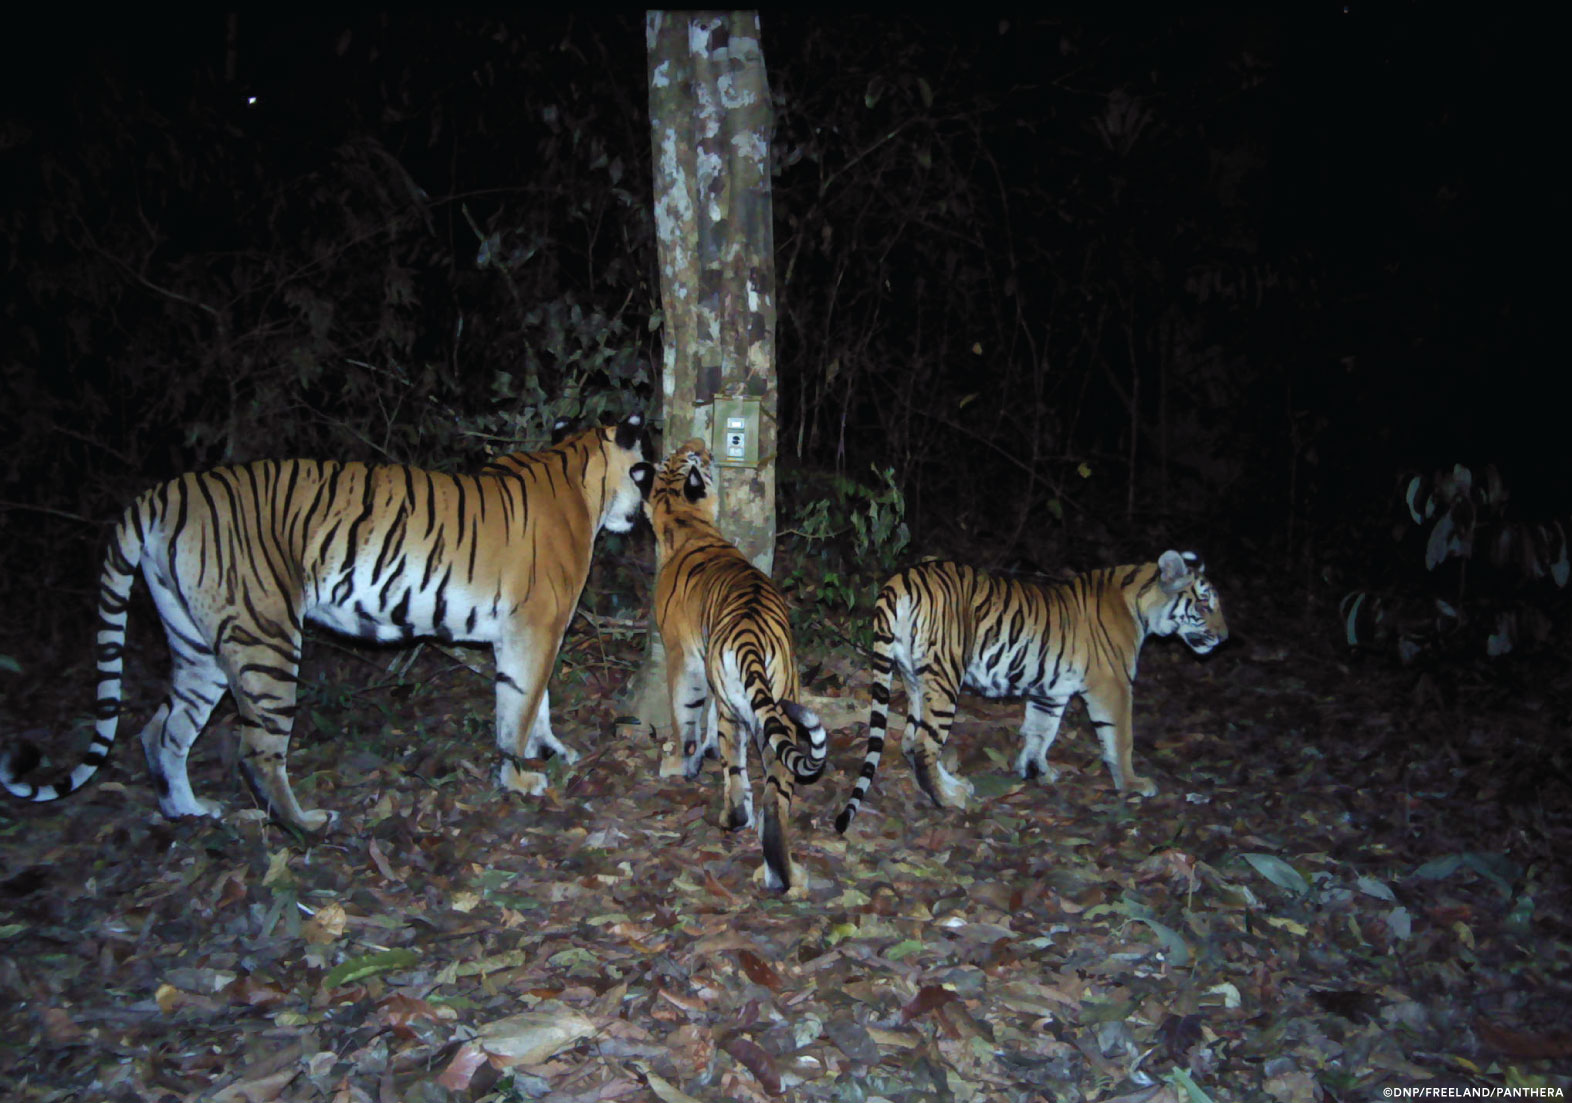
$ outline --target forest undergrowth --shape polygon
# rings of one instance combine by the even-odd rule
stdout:
[[[485,652],[366,650],[319,637],[309,644],[291,769],[303,801],[342,814],[331,836],[299,840],[266,823],[235,778],[230,727],[216,723],[195,754],[195,787],[232,810],[223,822],[160,821],[133,732],[154,701],[165,662],[154,624],[134,617],[128,717],[102,780],[63,804],[0,807],[0,1079],[10,1100],[268,1101],[605,1100],[1279,1100],[1367,1099],[1398,1085],[1562,1088],[1572,1084],[1572,957],[1568,881],[1567,676],[1515,666],[1427,674],[1347,657],[1321,622],[1283,613],[1267,581],[1230,581],[1224,591],[1235,639],[1204,661],[1168,640],[1148,642],[1136,691],[1136,764],[1160,786],[1150,800],[1116,795],[1079,706],[1054,750],[1060,781],[1023,783],[1010,773],[1020,704],[966,697],[951,745],[980,798],[963,813],[928,806],[892,742],[869,802],[844,838],[830,826],[861,759],[868,696],[866,660],[846,645],[811,644],[807,693],[835,728],[826,780],[798,791],[793,853],[812,878],[805,895],[778,898],[756,887],[757,837],[719,829],[716,767],[695,784],[670,775],[670,747],[618,721],[617,693],[642,654],[638,616],[576,617],[553,686],[556,729],[584,758],[547,765],[552,787],[535,800],[501,795],[492,784],[491,693]],[[87,670],[58,670],[6,705],[6,724],[87,716]],[[72,753],[64,730],[45,737],[57,763]]]

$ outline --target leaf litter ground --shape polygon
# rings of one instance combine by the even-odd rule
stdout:
[[[578,620],[554,685],[557,729],[585,758],[547,766],[553,787],[536,800],[502,795],[491,784],[489,683],[439,651],[409,655],[312,646],[307,697],[290,764],[304,800],[342,814],[329,838],[298,841],[246,809],[218,726],[199,745],[196,787],[235,810],[223,823],[159,821],[135,745],[122,745],[96,785],[61,805],[0,808],[0,1080],[8,1100],[308,1101],[551,1100],[1277,1100],[1364,1099],[1401,1086],[1567,1088],[1572,1061],[1566,674],[1454,674],[1445,681],[1349,660],[1302,633],[1245,633],[1205,662],[1163,640],[1147,645],[1136,695],[1137,767],[1161,786],[1155,799],[1117,797],[1078,709],[1054,749],[1058,784],[1021,783],[1009,773],[1020,706],[965,697],[952,746],[982,799],[962,813],[921,802],[900,753],[887,753],[870,802],[843,839],[830,826],[861,759],[867,692],[864,659],[827,650],[810,693],[838,725],[827,780],[798,792],[793,854],[812,876],[806,895],[778,898],[756,888],[757,837],[719,830],[717,768],[697,784],[661,774],[662,746],[646,734],[617,729],[613,694],[638,658],[637,641]],[[84,711],[61,687],[60,716]]]

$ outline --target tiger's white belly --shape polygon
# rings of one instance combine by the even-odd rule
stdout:
[[[452,584],[443,590],[436,583],[419,590],[404,582],[396,582],[384,592],[370,587],[367,592],[354,591],[336,601],[331,593],[310,594],[304,616],[309,621],[352,637],[383,642],[399,642],[418,637],[431,637],[481,643],[496,641],[512,607],[489,595],[480,602]]]

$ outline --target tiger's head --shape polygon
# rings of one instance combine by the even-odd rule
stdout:
[[[1159,635],[1178,635],[1196,654],[1208,653],[1229,637],[1218,593],[1205,576],[1203,562],[1196,553],[1167,550],[1158,559],[1158,588],[1162,595],[1156,608],[1145,612],[1150,631]]]
[[[716,523],[717,501],[713,458],[701,439],[695,438],[678,447],[665,461],[656,475],[646,506],[649,517],[658,537],[684,523],[700,522],[712,526]]]
[[[596,451],[605,466],[599,480],[604,491],[598,527],[614,533],[626,533],[637,523],[650,492],[654,476],[654,465],[650,462],[653,452],[644,417],[634,412],[614,426],[606,426],[569,436],[570,425],[560,419],[553,427],[553,446],[571,451],[583,447],[586,451],[586,463],[594,464]]]

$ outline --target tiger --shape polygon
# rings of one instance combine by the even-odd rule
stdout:
[[[399,465],[298,459],[258,461],[183,475],[142,493],[124,512],[111,538],[98,583],[96,731],[85,755],[65,778],[42,786],[21,779],[39,761],[36,748],[10,749],[0,761],[0,781],[15,798],[50,802],[83,788],[105,763],[117,734],[128,601],[139,567],[162,621],[173,661],[167,694],[139,735],[161,811],[166,817],[222,816],[222,806],[194,795],[187,773],[187,754],[227,689],[237,704],[242,775],[274,820],[309,833],[329,829],[337,813],[300,807],[289,781],[285,758],[296,713],[304,622],[380,643],[421,638],[492,643],[495,659],[495,740],[501,757],[496,778],[504,788],[535,796],[547,787],[544,774],[524,769],[523,759],[561,754],[570,764],[579,757],[551,731],[547,679],[588,574],[598,531],[627,532],[638,522],[654,475],[644,417],[634,413],[618,423],[569,435],[559,421],[552,447],[496,457],[475,475],[457,475]]]
[[[1196,654],[1207,654],[1229,637],[1220,599],[1196,553],[1167,550],[1154,563],[1098,568],[1057,583],[994,577],[970,566],[935,559],[907,568],[884,583],[875,606],[872,702],[865,759],[849,800],[834,823],[844,835],[871,786],[884,747],[893,670],[899,669],[907,691],[908,715],[902,745],[913,766],[919,786],[935,806],[964,808],[975,787],[947,771],[940,757],[955,716],[958,693],[963,687],[986,697],[1023,696],[1027,701],[1015,771],[1023,779],[1058,779],[1047,758],[1072,695],[1082,696],[1116,788],[1153,796],[1157,785],[1134,772],[1132,761],[1132,692],[1141,645],[1149,635],[1179,635]]]
[[[797,703],[800,686],[786,604],[777,586],[717,530],[714,463],[703,442],[695,438],[675,450],[656,475],[646,508],[657,543],[655,619],[666,653],[673,732],[683,750],[685,777],[697,780],[706,757],[718,757],[726,770],[721,827],[738,831],[755,823],[752,786],[746,768],[750,741],[764,761],[763,807],[758,826],[764,860],[755,877],[773,891],[808,887],[805,872],[789,856],[787,820],[796,784],[811,784],[823,774],[827,759],[827,733],[816,714]]]

